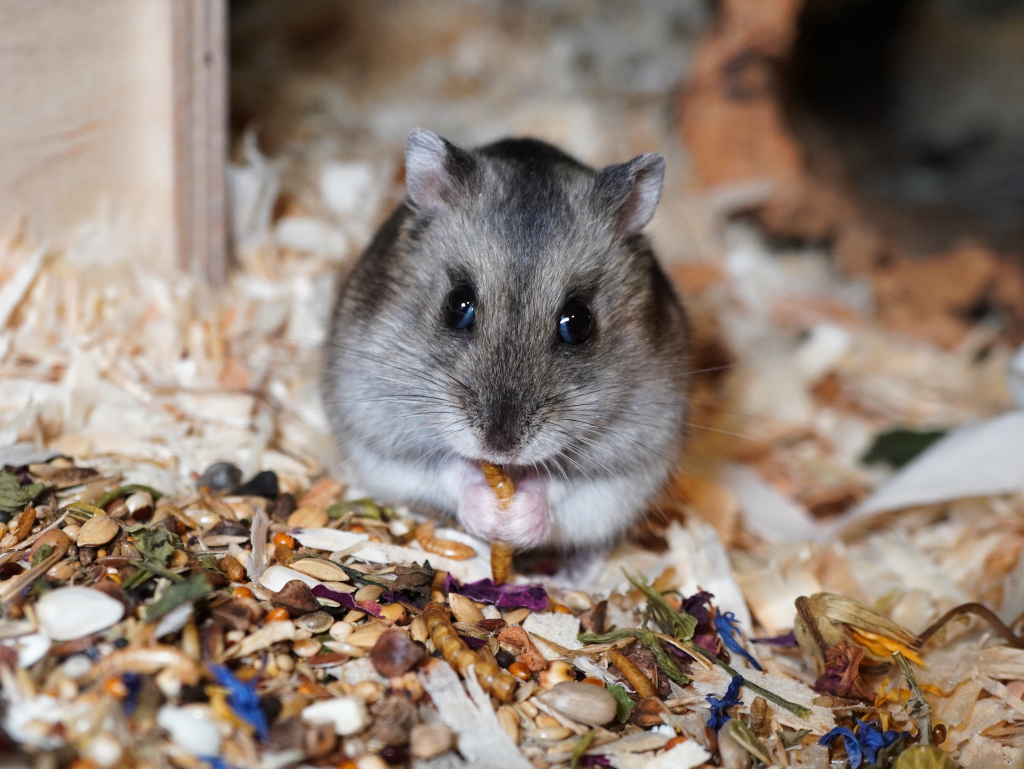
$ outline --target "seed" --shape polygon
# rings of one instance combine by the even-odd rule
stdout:
[[[311,657],[319,653],[322,647],[321,643],[313,639],[306,639],[294,642],[292,648],[296,656],[303,658]]]
[[[240,581],[244,579],[246,574],[244,567],[233,557],[229,555],[223,558],[218,562],[218,566],[227,576],[232,581]]]
[[[56,582],[66,582],[73,576],[77,568],[77,564],[68,561],[64,561],[56,564],[48,570],[46,576],[48,580]]]
[[[383,623],[372,623],[364,626],[357,630],[344,641],[351,645],[368,650],[372,649],[375,646],[379,639],[389,628]]]
[[[373,703],[379,700],[384,694],[384,687],[380,684],[374,681],[365,680],[358,683],[353,686],[353,693],[368,703]]]
[[[121,620],[125,612],[125,605],[97,589],[79,586],[65,586],[46,593],[34,606],[41,631],[53,641],[68,641],[82,638],[108,628]]]
[[[148,492],[140,491],[132,494],[125,499],[125,505],[129,514],[134,518],[139,519],[145,518],[152,514],[154,504],[152,496]]]
[[[539,715],[535,720],[537,727],[545,727],[560,726],[559,720],[547,715]]]
[[[528,731],[525,736],[531,739],[541,741],[557,741],[565,739],[573,733],[569,729],[561,726],[549,726]]]
[[[510,705],[502,705],[498,709],[496,714],[501,727],[517,745],[519,741],[519,716],[515,708]]]
[[[532,673],[527,665],[521,662],[517,661],[508,666],[508,672],[522,680],[528,680],[532,677]]]
[[[382,595],[385,590],[384,588],[378,585],[368,584],[356,591],[353,597],[356,602],[367,601],[375,601]]]
[[[538,700],[573,721],[592,726],[599,726],[607,723],[615,717],[617,710],[615,697],[602,686],[595,686],[573,681],[566,681],[558,684],[549,690],[537,696]]]
[[[563,598],[565,605],[574,611],[587,611],[594,607],[594,603],[590,596],[581,591],[572,591],[565,594]]]
[[[419,759],[430,759],[454,748],[454,735],[451,729],[443,723],[436,722],[434,723],[420,723],[413,727],[410,734],[410,752],[413,757]],[[500,709],[499,710],[499,721],[501,720]]]
[[[576,680],[573,666],[563,660],[559,660],[551,663],[549,667],[538,674],[538,682],[543,689],[549,690],[562,683]]]
[[[237,600],[244,599],[252,599],[254,598],[253,594],[249,588],[242,586],[237,586],[232,591],[232,597]]]
[[[76,544],[81,547],[85,546],[97,547],[109,543],[121,530],[117,521],[107,515],[95,515],[84,523],[76,539]]]
[[[63,527],[64,534],[71,540],[74,541],[81,529],[81,526],[74,524]]]
[[[332,724],[325,722],[308,723],[304,735],[303,744],[306,755],[310,758],[318,758],[328,755],[336,746],[337,738]]]
[[[687,738],[677,736],[670,739],[665,745],[665,749],[669,750],[686,741]]]
[[[495,658],[501,668],[508,669],[515,661],[513,655],[503,649],[499,649],[499,651],[495,653]]]
[[[296,620],[296,626],[316,634],[325,632],[332,627],[334,621],[332,616],[324,611],[316,611],[300,617]]]
[[[484,620],[483,614],[470,599],[455,593],[449,594],[449,602],[451,610],[457,621],[469,624],[475,624]]]
[[[507,625],[519,625],[531,614],[531,610],[527,608],[517,608],[502,615],[502,619],[506,622]]]
[[[38,538],[29,550],[30,556],[34,556],[42,547],[49,546],[53,548],[49,557],[52,558],[55,556],[59,558],[66,554],[70,546],[70,541],[66,534],[59,530],[51,530]]]
[[[354,628],[351,623],[343,621],[337,621],[329,628],[329,633],[335,641],[343,641],[353,634]]]
[[[412,639],[421,643],[425,643],[428,636],[426,624],[422,617],[416,617],[409,623],[408,630]]]
[[[303,558],[289,562],[288,567],[321,581],[340,582],[346,582],[349,578],[342,568],[334,562],[319,558]]]
[[[287,525],[291,528],[319,528],[325,526],[328,522],[328,516],[326,510],[316,506],[309,505],[296,509],[288,518]]]
[[[168,567],[175,569],[182,568],[188,564],[190,559],[188,553],[182,550],[175,550]]]
[[[119,699],[123,699],[128,696],[129,690],[127,686],[121,678],[117,677],[111,677],[104,680],[103,685],[104,692],[113,697]]]
[[[932,743],[935,745],[940,745],[945,741],[947,734],[947,730],[945,725],[941,723],[936,723],[932,729],[931,735]]]
[[[587,677],[581,680],[580,683],[604,687],[604,682],[600,679],[592,677]]]
[[[667,713],[667,709],[657,696],[643,697],[634,707],[630,716],[630,722],[638,726],[645,728],[663,724],[663,715]]]
[[[556,604],[550,608],[551,610],[557,613],[566,614],[572,614],[571,610],[567,607],[560,604]]]
[[[288,582],[277,592],[272,595],[271,600],[272,604],[277,607],[282,607],[289,611],[292,616],[298,616],[320,610],[320,605],[309,586],[300,580],[296,579]]]
[[[389,630],[382,634],[372,648],[369,655],[375,669],[383,676],[389,678],[403,675],[412,669],[422,661],[425,656],[425,650],[423,646],[412,641],[404,632],[396,630]]]
[[[389,745],[381,749],[377,755],[389,764],[404,764],[408,758],[408,752],[405,748],[398,746],[393,746]]]
[[[291,549],[294,549],[295,541],[291,536],[283,532],[274,533],[272,540],[273,544],[278,545],[282,545]]]
[[[390,625],[399,624],[407,618],[408,614],[406,609],[400,604],[395,603],[386,605],[381,607],[381,618]]]
[[[290,618],[288,610],[282,607],[278,607],[271,610],[266,616],[266,622],[272,622],[288,620]]]

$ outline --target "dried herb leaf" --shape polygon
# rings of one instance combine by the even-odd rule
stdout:
[[[12,514],[19,513],[45,489],[45,483],[34,483],[26,486],[22,486],[17,476],[5,471],[0,471],[0,512]]]
[[[596,736],[596,732],[592,730],[582,736],[573,751],[570,761],[570,769],[577,769],[585,753]]]
[[[154,622],[182,604],[196,600],[212,592],[213,588],[204,572],[193,576],[187,580],[170,586],[159,599],[146,607],[145,616],[146,622]]]
[[[901,468],[922,453],[933,444],[946,435],[946,431],[917,431],[900,428],[879,434],[861,460],[864,464],[885,463],[896,469]]]
[[[630,697],[625,688],[617,684],[610,684],[605,687],[616,700],[617,704],[616,719],[621,723],[626,723],[630,716],[632,710],[636,703]]]
[[[53,545],[42,545],[32,556],[30,565],[35,566],[44,561],[52,554],[55,548]]]
[[[148,564],[164,567],[173,554],[175,550],[183,548],[182,540],[175,534],[163,528],[152,528],[143,524],[126,527],[126,531],[134,537],[134,544],[143,556],[143,560]]]
[[[635,578],[623,571],[627,579],[648,598],[648,612],[663,629],[679,640],[684,641],[690,641],[698,624],[697,618],[683,611],[678,611],[672,608],[665,599],[663,595],[648,584],[639,576]]]
[[[648,650],[652,652],[658,665],[666,674],[672,680],[680,686],[687,686],[691,681],[682,671],[675,662],[665,651],[654,632],[646,628],[622,629],[599,635],[587,634],[579,634],[578,639],[585,644],[606,643],[628,637],[638,638]]]

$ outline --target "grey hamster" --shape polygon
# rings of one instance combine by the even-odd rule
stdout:
[[[325,347],[322,394],[335,440],[362,487],[379,499],[458,519],[467,531],[485,540],[501,539],[516,547],[593,548],[611,543],[633,525],[666,480],[682,448],[689,390],[688,329],[685,313],[641,230],[653,215],[661,193],[666,161],[658,154],[643,154],[628,162],[593,170],[548,144],[533,139],[511,139],[464,151],[427,130],[415,129],[408,137],[406,159],[407,198],[381,227],[341,287]],[[482,473],[481,459],[505,468],[517,489],[509,509],[501,510]]]

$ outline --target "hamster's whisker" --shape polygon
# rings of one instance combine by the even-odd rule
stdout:
[[[378,364],[387,367],[395,369],[403,373],[414,376],[438,386],[443,386],[443,380],[439,380],[421,371],[403,368],[390,361],[364,353],[357,352],[349,348],[328,342],[327,345],[339,353]],[[435,370],[447,379],[465,389],[469,389],[468,385],[446,370],[439,368]],[[404,353],[413,363],[417,362],[412,352],[396,344],[391,351]]]
[[[566,417],[566,420],[575,422],[591,428],[596,431],[602,431],[612,434],[629,441],[668,462],[671,467],[677,463],[670,459],[663,454],[628,436],[612,429],[604,425],[600,425],[582,420]]]

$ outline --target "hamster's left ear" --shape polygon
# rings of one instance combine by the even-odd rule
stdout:
[[[468,153],[434,133],[423,128],[416,128],[408,135],[406,153],[406,181],[408,194],[415,205],[424,212],[437,213],[452,207],[459,192],[466,187],[476,163]]]
[[[653,216],[660,199],[665,174],[666,162],[662,155],[655,153],[645,153],[626,163],[607,166],[599,171],[595,183],[595,190],[602,204],[614,212],[617,234],[625,238],[640,232]]]

